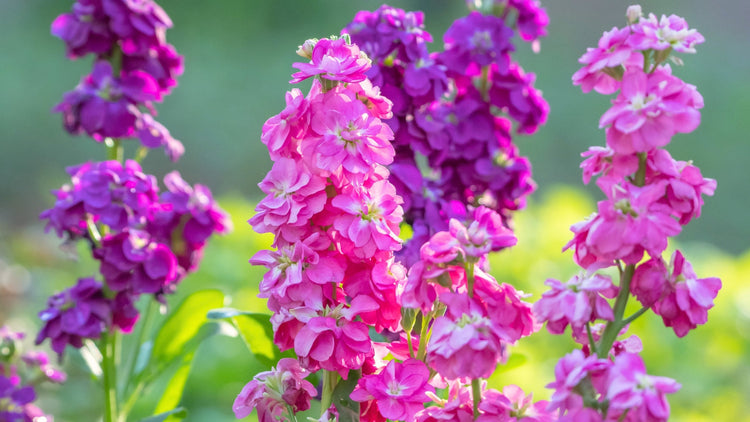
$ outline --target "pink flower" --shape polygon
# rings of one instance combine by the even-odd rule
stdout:
[[[644,306],[650,306],[657,314],[661,316],[666,326],[672,327],[677,337],[683,337],[692,329],[707,322],[707,311],[713,307],[713,302],[721,287],[721,280],[715,277],[710,278],[698,279],[691,265],[684,257],[678,249],[673,255],[668,269],[660,257],[653,258],[637,268],[630,288]]]
[[[540,322],[547,322],[547,329],[553,334],[562,334],[569,323],[573,329],[580,329],[587,323],[599,319],[612,321],[614,316],[611,306],[605,298],[614,298],[617,294],[618,289],[613,285],[610,277],[594,273],[590,275],[576,275],[564,284],[557,280],[549,279],[544,283],[552,289],[544,293],[539,301],[534,304],[534,312]]]
[[[406,269],[392,258],[386,261],[376,262],[374,265],[370,263],[351,266],[347,273],[344,285],[344,290],[349,297],[356,297],[360,295],[365,295],[378,302],[378,309],[372,311],[360,313],[360,317],[365,323],[374,327],[380,333],[385,327],[394,332],[398,331],[399,323],[401,319],[401,306],[397,299],[397,287],[406,280]]]
[[[579,62],[585,65],[573,75],[573,85],[581,85],[583,92],[588,93],[593,89],[601,94],[612,94],[618,90],[621,83],[607,72],[611,69],[617,69],[629,61],[642,59],[640,54],[634,53],[632,49],[626,42],[630,34],[629,28],[612,28],[612,30],[604,33],[598,43],[598,48],[589,48],[585,54],[579,58]]]
[[[428,361],[431,367],[443,376],[449,379],[466,378],[486,378],[490,376],[504,356],[504,346],[492,323],[483,304],[476,298],[469,298],[467,294],[449,293],[443,293],[440,297],[441,302],[447,304],[447,310],[445,316],[438,317],[434,322],[432,329],[432,335],[427,345]]]
[[[360,82],[366,79],[365,73],[371,66],[371,60],[359,50],[358,46],[348,43],[347,38],[343,37],[333,40],[325,38],[317,41],[313,49],[310,63],[294,63],[293,67],[301,71],[293,74],[290,83],[297,83],[315,75],[319,75],[325,79],[346,82]]]
[[[541,326],[535,321],[531,305],[521,299],[528,296],[506,283],[500,284],[489,274],[476,267],[475,272],[476,281],[474,287],[475,294],[484,302],[495,334],[503,341],[512,344],[538,330]]]
[[[588,184],[593,176],[600,175],[611,180],[612,184],[620,183],[625,177],[635,173],[638,169],[638,157],[634,154],[618,154],[608,147],[604,147],[592,146],[588,151],[581,153],[581,157],[586,157],[579,167],[583,170],[583,183]]]
[[[426,392],[434,393],[434,389],[428,382],[430,375],[430,371],[424,363],[416,359],[408,359],[401,364],[393,360],[377,374],[365,376],[359,380],[358,384],[350,396],[353,400],[361,402],[375,399],[380,413],[384,417],[391,420],[400,420],[409,421],[414,420],[415,414],[424,408],[423,403],[432,400],[427,396]]]
[[[379,180],[367,188],[350,185],[345,187],[331,202],[332,206],[341,212],[333,222],[333,228],[341,235],[342,247],[348,253],[359,259],[367,259],[400,249],[402,240],[398,237],[399,231],[399,225],[402,219],[403,212],[400,206],[401,198],[396,194],[395,187],[386,180]]]
[[[309,103],[300,90],[295,88],[286,93],[286,107],[282,112],[268,119],[264,124],[262,129],[261,140],[268,148],[271,159],[276,160],[282,157],[288,157],[293,158],[299,156],[299,140],[304,137],[309,125],[309,115],[308,111]],[[318,91],[321,89],[319,83],[313,85],[312,91]]]
[[[665,395],[677,392],[681,385],[669,378],[647,375],[642,359],[636,354],[625,353],[617,357],[610,371],[606,396],[609,401],[608,416],[611,420],[624,420],[629,422],[646,421],[661,422],[669,420],[670,408]],[[627,417],[622,419],[621,415],[627,411]]]
[[[633,33],[627,43],[635,49],[642,50],[662,50],[671,49],[677,52],[686,53],[695,53],[695,45],[703,43],[705,40],[703,36],[694,29],[689,29],[687,22],[681,17],[674,15],[667,16],[663,15],[659,19],[652,13],[646,18],[641,18],[638,24],[632,26]]]
[[[311,370],[316,370],[320,368],[331,371],[337,371],[345,380],[350,369],[361,369],[366,357],[372,355],[372,343],[369,337],[368,326],[361,322],[353,320],[360,313],[377,309],[377,302],[366,296],[359,296],[352,300],[348,308],[341,304],[333,308],[326,307],[320,311],[308,308],[296,309],[292,311],[296,318],[304,324],[299,331],[294,339],[294,350],[305,366]]]
[[[474,420],[472,408],[473,404],[471,391],[463,386],[458,382],[450,383],[449,396],[449,401],[444,401],[434,396],[432,400],[438,402],[440,406],[434,405],[426,408],[417,414],[416,418],[416,422],[471,422]]]
[[[297,242],[307,234],[310,219],[317,213],[323,210],[327,200],[325,179],[311,173],[302,162],[282,157],[275,162],[271,170],[259,185],[260,189],[268,195],[260,201],[256,207],[256,213],[249,221],[256,232],[262,233],[271,232],[288,242]]]
[[[498,251],[504,248],[512,246],[516,244],[517,240],[512,231],[503,224],[502,217],[496,212],[491,209],[484,206],[480,206],[475,209],[471,218],[469,218],[465,225],[456,219],[451,219],[449,223],[449,231],[456,239],[460,245],[465,255],[478,259],[492,251]]]
[[[271,422],[281,420],[292,420],[288,409],[295,413],[309,409],[310,405],[310,399],[317,394],[315,387],[309,382],[303,379],[310,373],[301,367],[296,359],[285,358],[280,360],[276,368],[258,374],[245,386],[237,397],[233,405],[233,411],[238,419],[246,418],[256,407],[258,411],[258,421],[263,422]]]
[[[595,388],[600,386],[600,379],[602,375],[606,375],[606,370],[610,367],[611,363],[605,359],[599,359],[594,355],[585,357],[582,351],[575,350],[559,360],[555,368],[555,381],[545,386],[555,390],[551,396],[549,406],[549,410],[560,409],[561,413],[568,411],[582,408],[583,402],[582,398],[576,390],[576,388],[587,376],[591,376]]]
[[[671,74],[671,68],[667,65],[657,68],[654,72],[647,74],[640,68],[629,68],[623,76],[621,93],[613,102],[613,106],[600,118],[600,128],[607,127],[607,145],[618,153],[627,154],[635,152],[644,152],[667,145],[675,133],[690,133],[700,124],[700,110],[703,106],[703,99],[694,86],[686,83]]]

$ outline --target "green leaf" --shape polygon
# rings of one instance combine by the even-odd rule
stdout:
[[[184,300],[164,323],[158,332],[153,345],[151,361],[159,368],[163,369],[183,353],[183,349],[190,340],[197,335],[200,329],[207,320],[206,315],[209,310],[222,306],[224,301],[224,295],[220,290],[200,290],[188,296]]]
[[[160,414],[174,408],[179,405],[192,365],[197,349],[204,340],[214,335],[220,331],[220,326],[216,323],[211,323],[203,326],[198,332],[185,346],[182,353],[179,366],[165,388],[164,392],[157,405],[154,412]],[[170,416],[166,420],[172,422],[178,421],[177,417]]]
[[[157,422],[174,421],[178,421],[184,419],[187,415],[187,410],[181,407],[179,407],[166,412],[165,412],[152,416],[143,419],[139,422]]]
[[[348,378],[347,380],[340,380],[336,386],[333,393],[333,402],[339,414],[339,422],[359,422],[360,414],[360,403],[355,401],[350,398],[350,394],[356,386],[361,375],[359,371],[349,371]]]
[[[518,353],[512,353],[505,364],[498,365],[494,374],[498,374],[501,373],[506,372],[519,367],[524,364],[527,360],[526,355]]]
[[[266,314],[257,313],[242,311],[230,308],[212,309],[207,314],[209,319],[229,319],[237,330],[248,348],[260,362],[271,367],[284,355],[276,347],[273,342],[273,328],[270,322],[270,316]]]

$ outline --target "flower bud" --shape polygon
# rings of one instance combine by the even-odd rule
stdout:
[[[298,47],[296,54],[304,58],[311,59],[313,50],[318,41],[316,38],[312,38],[305,41],[302,45]]]
[[[638,21],[642,15],[642,10],[640,5],[632,5],[627,8],[627,10],[626,15],[628,23],[629,24],[633,24],[638,22]]]

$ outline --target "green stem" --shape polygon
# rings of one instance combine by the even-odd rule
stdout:
[[[115,362],[116,350],[116,336],[114,332],[106,332],[102,334],[102,344],[104,349],[102,366],[103,374],[103,384],[105,399],[105,407],[104,422],[118,422],[117,401],[116,374]]]
[[[594,354],[598,354],[597,352],[596,343],[592,334],[591,330],[590,323],[586,323],[586,329],[590,347],[591,349],[591,353]]]
[[[472,388],[473,408],[473,417],[476,421],[479,415],[479,405],[481,400],[481,396],[480,379],[474,378],[471,383]]]
[[[321,402],[321,416],[325,413],[332,404],[333,396],[333,392],[338,382],[338,373],[334,371],[329,371],[325,370],[324,373],[322,393]]]
[[[122,145],[120,139],[116,138],[105,138],[105,143],[107,150],[107,160],[115,160],[122,163],[124,159],[124,150]]]
[[[141,348],[144,342],[148,330],[155,305],[155,300],[150,296],[146,305],[146,308],[140,320],[140,325],[138,333],[137,340],[133,345],[129,358],[128,367],[122,387],[122,391],[127,392],[130,388],[140,354]],[[121,417],[127,416],[127,413],[123,409]]]
[[[415,358],[413,344],[412,339],[412,335],[411,331],[407,333],[407,340],[409,351],[409,357],[411,358]]]
[[[623,322],[623,317],[626,305],[630,295],[630,283],[634,273],[635,267],[634,263],[626,266],[620,282],[620,290],[616,299],[614,310],[614,320],[607,323],[606,327],[600,339],[599,345],[597,347],[597,355],[602,359],[606,358],[614,343],[620,331],[625,325]]]
[[[426,356],[426,351],[427,337],[429,326],[431,320],[430,315],[423,315],[422,320],[422,324],[420,332],[418,352],[417,355],[417,359],[424,361]]]
[[[474,270],[475,264],[471,259],[465,263],[465,267],[467,278],[467,286],[468,296],[473,299],[474,293],[473,289],[475,280]]]
[[[643,307],[637,311],[629,317],[624,320],[623,321],[623,326],[629,324],[646,312],[649,308],[650,307]]]

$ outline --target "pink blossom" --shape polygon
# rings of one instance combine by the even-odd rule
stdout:
[[[635,152],[644,152],[667,145],[675,133],[690,133],[700,124],[700,110],[703,106],[703,99],[694,86],[686,83],[671,74],[671,68],[667,65],[658,68],[652,73],[646,74],[642,69],[636,68],[628,69],[623,76],[621,93],[613,102],[613,106],[600,118],[600,128],[607,127],[607,145],[618,153],[627,154]]]
[[[350,83],[346,85],[346,89],[355,94],[358,99],[363,102],[371,114],[375,117],[384,120],[393,118],[392,109],[393,105],[392,101],[388,98],[382,95],[380,87],[374,85],[368,78],[358,83]]]
[[[466,378],[486,378],[490,376],[504,356],[504,346],[494,327],[485,307],[477,298],[469,298],[466,294],[450,293],[444,293],[440,295],[440,300],[448,306],[445,316],[438,317],[433,323],[432,334],[427,346],[428,360],[429,365],[443,376],[449,379]]]
[[[534,312],[540,322],[547,322],[547,329],[553,334],[562,334],[569,323],[573,329],[580,329],[587,323],[592,322],[598,319],[612,321],[614,316],[611,306],[605,298],[614,298],[617,294],[618,289],[613,285],[610,277],[594,273],[589,275],[576,275],[564,284],[554,279],[549,279],[544,283],[552,289],[543,294],[539,301],[534,304]]]
[[[615,28],[603,34],[596,48],[588,48],[586,53],[578,61],[586,66],[576,72],[572,77],[574,85],[581,85],[583,92],[587,93],[593,90],[605,95],[615,93],[620,87],[620,81],[612,76],[610,70],[619,69],[626,63],[638,57],[642,60],[641,55],[634,52],[626,42],[630,34],[629,28]]]
[[[681,386],[671,378],[647,375],[644,363],[640,357],[635,354],[626,353],[617,357],[610,371],[606,396],[609,401],[608,417],[614,420],[624,420],[630,422],[645,421],[662,422],[669,420],[670,408],[665,395],[677,392]],[[627,411],[626,419],[622,419],[621,415]]]
[[[464,387],[458,382],[450,383],[449,394],[449,400],[445,401],[433,396],[433,401],[438,402],[439,406],[434,405],[426,408],[417,414],[415,422],[471,422],[474,420],[472,407],[473,403],[471,390]]]
[[[415,414],[424,408],[423,403],[431,400],[425,393],[430,392],[434,393],[434,389],[428,382],[430,375],[430,371],[424,363],[416,359],[408,359],[401,364],[393,360],[377,374],[365,376],[359,380],[358,384],[350,396],[353,400],[361,402],[375,399],[380,413],[384,417],[391,420],[402,420],[407,421],[414,420]]]
[[[513,344],[521,338],[525,337],[538,330],[542,326],[535,321],[531,304],[521,300],[529,295],[516,290],[512,285],[505,283],[500,284],[489,274],[476,267],[474,292],[485,304],[488,315],[492,323],[492,330],[502,341]]]
[[[288,413],[288,409],[295,413],[309,409],[310,405],[310,399],[317,394],[315,387],[309,382],[303,379],[310,373],[301,367],[296,359],[284,358],[279,361],[277,366],[268,371],[257,374],[242,390],[233,404],[233,411],[238,419],[246,418],[256,407],[258,411],[258,421],[263,422],[271,422],[281,420],[291,420],[292,416]]]
[[[652,13],[646,18],[640,18],[638,24],[631,26],[633,33],[628,42],[634,49],[643,50],[662,50],[671,49],[677,52],[686,53],[695,53],[695,45],[703,43],[705,40],[703,36],[694,29],[690,29],[685,19],[675,15],[666,16],[662,15],[660,19]]]
[[[594,355],[585,357],[581,350],[575,350],[560,359],[555,367],[555,381],[545,386],[555,390],[551,395],[549,407],[550,410],[560,409],[561,413],[571,410],[581,409],[583,404],[582,398],[576,390],[576,387],[588,376],[590,376],[595,388],[600,386],[600,379],[603,375],[606,376],[606,370],[610,367],[611,363],[605,359],[599,359]]]
[[[311,165],[311,168],[319,169],[325,172],[334,173],[340,169],[348,175],[363,175],[369,173],[374,164],[387,165],[393,161],[394,149],[390,142],[393,138],[393,133],[389,127],[370,113],[365,105],[344,88],[340,87],[319,96],[311,102],[311,132],[301,145],[302,154]]]
[[[307,130],[309,123],[309,116],[308,109],[309,103],[300,90],[295,88],[285,94],[286,106],[279,114],[268,119],[264,124],[262,129],[261,140],[268,148],[271,159],[276,160],[282,157],[288,157],[293,158],[299,156],[299,142],[304,136]],[[320,83],[313,84],[312,92],[321,90]]]
[[[406,278],[406,269],[391,257],[389,260],[377,262],[374,265],[370,263],[351,266],[347,273],[344,285],[344,290],[349,297],[356,297],[360,295],[365,295],[378,302],[378,309],[372,311],[359,313],[362,321],[374,327],[380,333],[385,327],[392,331],[398,331],[399,323],[401,319],[401,306],[397,299],[397,288],[399,284],[403,284]]]
[[[461,246],[465,255],[472,257],[476,259],[493,251],[498,251],[504,248],[512,246],[517,243],[517,239],[511,230],[503,224],[502,218],[498,213],[491,209],[484,206],[480,206],[475,209],[471,218],[464,224],[456,219],[451,219],[449,223],[449,231],[456,239]]]
[[[600,175],[611,180],[612,184],[620,183],[625,177],[635,173],[638,170],[639,162],[637,154],[619,154],[607,147],[592,146],[588,151],[581,153],[581,157],[586,157],[579,167],[583,170],[583,183],[588,184],[593,176]]]
[[[401,198],[396,194],[395,187],[386,180],[381,180],[374,183],[368,189],[350,185],[345,187],[331,202],[332,206],[341,212],[333,222],[333,227],[342,237],[341,241],[347,240],[342,246],[350,254],[360,259],[368,259],[384,252],[388,253],[400,249],[401,240],[398,236],[399,232],[399,225],[402,219],[403,212],[400,206]]]
[[[282,157],[275,162],[271,170],[259,185],[260,189],[268,195],[260,201],[256,207],[256,213],[249,221],[255,231],[261,233],[272,232],[288,242],[297,242],[303,236],[307,235],[309,220],[324,208],[327,199],[325,179],[311,173],[302,162]]]
[[[677,337],[683,337],[692,329],[707,322],[707,311],[713,307],[713,302],[721,287],[721,280],[715,277],[698,279],[690,263],[684,257],[678,249],[673,255],[668,269],[660,257],[653,258],[637,268],[631,286],[632,291],[644,306],[650,306],[657,314],[661,316],[666,326],[672,327]]]
[[[290,83],[297,83],[315,75],[319,75],[325,79],[346,82],[360,82],[366,79],[365,73],[371,66],[371,61],[365,54],[360,51],[358,46],[347,42],[347,38],[343,37],[333,40],[325,38],[317,41],[313,49],[310,63],[294,63],[293,67],[301,71],[293,74]]]

